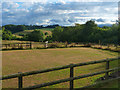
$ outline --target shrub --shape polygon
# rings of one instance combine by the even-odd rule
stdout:
[[[88,44],[84,44],[84,47],[91,47],[91,43],[86,43]]]
[[[32,41],[39,42],[44,40],[44,35],[42,31],[38,30],[34,30],[33,32],[29,33],[25,36],[25,40],[26,39],[30,41]]]
[[[65,42],[64,45],[65,48],[69,47],[68,46],[68,42]]]
[[[75,47],[76,43],[72,43],[71,42],[70,47]]]
[[[42,47],[36,47],[33,49],[46,49],[48,48]]]
[[[47,46],[50,48],[59,48],[63,46],[59,43],[52,43]]]
[[[48,35],[48,32],[45,32],[45,35]]]
[[[23,45],[21,44],[19,48],[19,49],[23,49]]]
[[[97,49],[103,49],[101,47],[97,47]]]
[[[24,36],[26,34],[20,33],[19,36]]]
[[[106,48],[103,50],[110,50],[110,48]]]

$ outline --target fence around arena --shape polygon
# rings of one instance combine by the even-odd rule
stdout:
[[[32,49],[32,42],[28,42],[30,43],[27,42],[25,43],[12,43],[6,44],[2,44],[2,49],[23,49],[23,47],[27,49],[30,48],[28,49]]]
[[[105,45],[100,45],[93,43],[85,43],[87,44],[80,43],[68,43],[64,42],[66,43],[62,42],[57,42],[47,43],[47,44],[44,42],[40,42],[26,41],[20,41],[22,42],[17,43],[19,42],[15,43],[17,42],[12,42],[0,44],[1,47],[0,48],[2,50],[8,50],[23,49],[38,49],[53,48],[63,48],[78,47],[89,47],[99,49],[108,50],[118,52],[120,52],[120,46],[118,45],[114,46],[116,45],[109,45],[111,44]]]
[[[0,80],[12,79],[13,78],[18,78],[18,88],[23,89],[21,88],[25,88],[34,89],[39,88],[52,85],[61,83],[66,82],[70,81],[68,82],[70,82],[70,89],[72,90],[74,87],[74,80],[75,80],[88,77],[96,75],[105,73],[106,80],[109,80],[109,72],[115,71],[119,71],[120,69],[120,67],[117,67],[112,69],[108,68],[110,67],[109,63],[110,65],[110,61],[120,60],[120,57],[115,57],[117,58],[110,58],[102,60],[97,61],[93,61],[82,63],[72,64],[64,66],[57,67],[53,68],[45,69],[46,70],[41,70],[26,72],[20,72],[16,74],[4,75],[6,76],[0,77]],[[63,79],[59,80],[46,83],[44,83],[32,86],[27,87],[23,87],[23,77],[26,76],[37,74],[39,74],[49,72],[59,70],[66,69],[69,68],[70,70],[70,77],[68,78]],[[74,68],[76,67],[88,65],[93,64],[102,63],[105,62],[106,62],[106,70],[93,73],[85,74],[86,75],[76,76],[74,78]],[[118,80],[120,77],[117,77]]]

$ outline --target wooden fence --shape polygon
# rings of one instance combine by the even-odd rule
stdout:
[[[29,42],[25,43],[12,43],[6,44],[2,44],[2,49],[22,49],[24,48],[29,49],[27,48],[31,49],[32,49],[32,42],[27,43]]]
[[[2,77],[0,77],[0,80],[12,79],[13,78],[18,78],[18,88],[21,88],[19,89],[23,88],[23,78],[25,76],[27,76],[37,74],[44,73],[48,72],[53,71],[64,69],[70,68],[70,77],[68,78],[59,80],[46,83],[44,83],[32,86],[26,87],[24,87],[25,88],[30,89],[34,89],[43,87],[52,85],[61,83],[70,81],[70,89],[72,90],[74,87],[74,80],[75,80],[88,77],[96,75],[105,73],[105,76],[108,81],[109,79],[109,72],[115,71],[118,70],[116,71],[120,70],[120,67],[112,68],[114,69],[109,69],[110,66],[109,65],[110,61],[120,60],[120,57],[115,57],[117,58],[112,58],[96,61],[92,61],[83,63],[73,64],[68,65],[59,67],[53,68],[42,70],[35,71],[25,72],[21,73],[23,72],[20,72],[16,74],[7,75]],[[93,64],[102,63],[105,62],[106,62],[106,70],[93,73],[83,75],[74,77],[74,67],[76,67],[88,65]]]
[[[46,44],[45,42],[37,42],[27,41],[29,42],[26,42],[22,43],[24,42],[18,43],[14,43],[16,42],[4,44],[0,44],[0,50],[7,50],[12,49],[10,50],[14,49],[12,50],[19,49],[38,49],[53,48],[60,48],[75,47],[90,47],[98,49],[108,50],[118,52],[120,52],[120,46],[116,46],[116,48],[114,45],[110,45],[104,46],[106,45],[100,45],[93,43],[85,43],[87,44],[79,43],[73,43],[67,44],[69,43],[64,43],[60,42],[62,43],[57,42],[51,43]]]

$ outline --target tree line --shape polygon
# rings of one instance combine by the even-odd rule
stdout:
[[[55,28],[52,32],[52,37],[53,41],[66,42],[66,41],[69,42],[75,42],[90,43],[94,43],[109,44],[119,44],[119,40],[120,38],[118,37],[120,34],[120,26],[119,22],[118,24],[113,24],[111,27],[105,26],[101,28],[96,25],[98,24],[94,23],[96,22],[91,20],[89,21],[88,21],[84,24],[76,24],[75,26],[65,27],[66,28],[59,27],[61,26]]]
[[[89,21],[88,21],[84,24],[77,24],[76,22],[75,26],[62,27],[62,26],[57,25],[52,32],[52,35],[47,35],[45,38],[45,34],[41,31],[39,30],[35,30],[32,32],[23,36],[23,38],[16,38],[20,40],[36,41],[40,41],[38,42],[44,41],[55,42],[53,41],[64,42],[73,43],[71,42],[79,43],[77,42],[86,43],[93,43],[110,44],[119,44],[120,39],[119,37],[120,33],[119,29],[120,31],[120,23],[114,24],[110,27],[106,26],[105,26],[101,28],[99,27],[98,26],[95,22],[96,21],[91,20]],[[14,29],[2,27],[3,29],[2,38],[3,40],[7,39],[5,40],[15,39],[16,37],[12,35],[11,29],[13,32],[14,30]],[[19,30],[25,27],[21,26],[20,26],[19,25]]]
[[[57,24],[53,25],[42,26],[44,25],[16,25],[11,24],[7,25],[1,26],[5,28],[5,30],[8,30],[12,32],[10,33],[14,33],[26,30],[31,30],[36,29],[49,28],[54,28],[60,25]]]

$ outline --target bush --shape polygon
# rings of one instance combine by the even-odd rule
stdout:
[[[48,35],[48,32],[45,32],[45,35]]]
[[[70,47],[75,47],[76,43],[72,43],[71,42]]]
[[[19,49],[23,49],[23,45],[20,45]]]
[[[50,48],[61,48],[63,46],[59,43],[52,43],[47,46]]]
[[[32,41],[39,42],[44,40],[44,35],[42,31],[38,30],[34,30],[33,32],[26,34],[26,36],[24,38],[29,41]]]
[[[42,47],[36,47],[33,49],[46,49],[48,48]]]
[[[20,33],[19,36],[24,36],[26,34]]]
[[[84,47],[91,47],[91,43],[86,43],[88,44],[84,44]]]
[[[101,47],[97,47],[97,49],[103,49]]]
[[[110,48],[106,48],[103,50],[110,50]]]
[[[10,40],[18,40],[20,39],[16,36],[12,36],[12,39]]]

